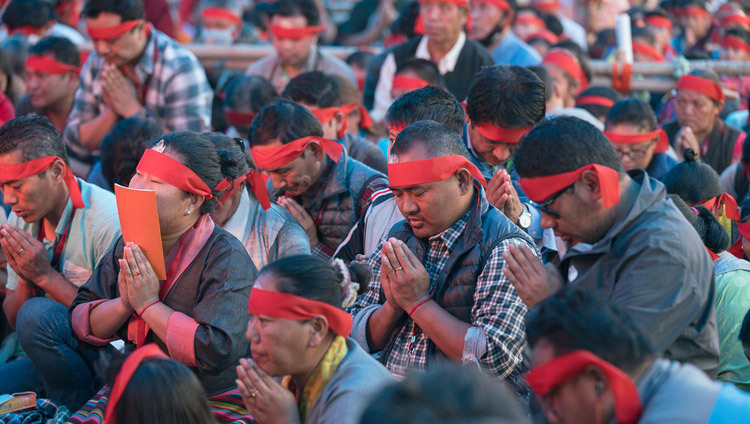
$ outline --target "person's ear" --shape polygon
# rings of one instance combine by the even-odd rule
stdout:
[[[459,188],[461,195],[465,195],[471,192],[471,187],[473,184],[473,178],[470,172],[466,168],[461,168],[455,175],[458,180],[459,184]]]
[[[335,127],[337,135],[341,133],[342,129],[347,123],[348,116],[343,113],[343,111],[340,111],[336,113],[334,117]]]
[[[602,198],[600,182],[598,174],[592,170],[587,170],[583,172],[579,181],[585,189],[586,197],[591,199],[593,201],[597,201]]]
[[[58,158],[54,161],[53,165],[49,168],[51,172],[51,176],[55,183],[64,183],[64,178],[66,171],[66,166],[63,160]]]
[[[307,149],[313,156],[316,161],[320,162],[324,160],[324,152],[321,145],[316,141],[312,141],[307,147]]]
[[[504,16],[500,21],[500,28],[504,28],[509,27],[511,26],[513,22],[514,14],[512,10],[510,11],[504,12]]]
[[[310,337],[308,341],[308,347],[312,348],[318,346],[323,343],[327,335],[328,335],[329,325],[326,317],[322,315],[317,315],[309,320],[308,322],[310,326]]]
[[[205,196],[189,193],[189,202],[188,200],[187,210],[190,210],[192,214],[192,212],[198,213],[202,205],[205,200]]]

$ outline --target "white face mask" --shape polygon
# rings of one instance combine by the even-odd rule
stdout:
[[[26,40],[29,46],[32,46],[38,42],[41,38],[40,36],[35,34],[31,34],[31,35],[26,36]]]
[[[233,34],[235,30],[235,26],[225,29],[215,29],[201,28],[201,34],[203,39],[206,44],[221,45],[231,45],[234,41]]]

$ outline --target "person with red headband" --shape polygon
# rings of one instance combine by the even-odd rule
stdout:
[[[652,29],[645,27],[632,27],[631,31],[633,59],[634,62],[665,62],[666,60],[662,52],[655,47],[656,41],[656,37]],[[615,57],[616,57],[619,52],[615,52]]]
[[[470,18],[468,0],[419,0],[419,17],[424,27],[424,35],[417,36],[382,53],[373,60],[381,66],[372,67],[366,82],[364,93],[364,101],[365,107],[371,108],[370,112],[374,122],[383,122],[388,106],[392,103],[391,90],[396,72],[408,60],[415,58],[429,60],[436,64],[448,90],[458,99],[465,98],[472,76],[484,66],[490,66],[495,62],[484,47],[476,41],[468,39],[464,31]]]
[[[742,156],[740,162],[725,169],[720,176],[720,183],[721,191],[731,196],[735,199],[739,199],[741,203],[746,199],[750,188],[750,143],[743,143]]]
[[[67,311],[76,295],[76,290],[88,280],[98,263],[121,235],[114,196],[105,190],[75,178],[68,167],[65,147],[59,134],[50,121],[40,116],[25,116],[9,121],[0,128],[0,190],[11,211],[8,221],[0,230],[0,246],[8,261],[7,294],[3,303],[3,310],[11,327],[16,328],[19,341],[28,356],[45,347],[31,341],[39,332],[56,334],[73,343]],[[0,392],[42,391],[45,387],[40,368],[27,356],[0,366]],[[64,391],[47,390],[48,397],[65,397]]]
[[[390,106],[386,115],[386,122],[389,133],[385,148],[387,154],[401,130],[411,123],[428,120],[441,123],[452,129],[460,136],[465,132],[465,113],[460,103],[446,90],[433,86],[428,86],[407,92],[395,100]],[[335,257],[348,261],[370,256],[388,234],[391,228],[404,218],[399,209],[392,191],[386,188],[373,193],[371,203],[336,251]]]
[[[513,24],[513,32],[522,40],[528,40],[531,35],[547,29],[547,27],[540,11],[530,6],[526,6],[524,7],[518,8]]]
[[[562,99],[562,106],[565,108],[571,108],[575,106],[576,97],[589,86],[590,74],[589,67],[582,54],[577,54],[570,50],[559,48],[552,48],[544,58],[542,64],[552,76],[554,80],[554,85],[557,96]]]
[[[669,170],[677,164],[676,160],[668,155],[669,142],[665,132],[657,127],[657,120],[652,108],[646,103],[636,98],[628,97],[617,102],[613,105],[606,116],[605,125],[605,134],[610,140],[625,170],[644,169],[650,177],[663,181]]]
[[[242,335],[248,315],[242,307],[246,302],[257,271],[241,243],[233,236],[214,224],[210,216],[222,191],[215,189],[223,179],[219,156],[212,143],[200,135],[186,132],[176,132],[165,135],[146,150],[137,167],[137,174],[130,180],[129,188],[155,191],[166,278],[160,280],[139,246],[120,238],[99,262],[96,271],[79,290],[70,308],[62,311],[73,328],[64,334],[56,329],[46,329],[43,324],[30,326],[29,357],[43,376],[48,397],[77,411],[97,390],[90,369],[102,351],[110,349],[109,342],[120,339],[128,346],[138,347],[153,342],[172,358],[192,368],[209,396],[218,395],[234,389],[233,365],[249,351],[249,345]],[[35,318],[51,316],[53,308],[34,308]],[[26,319],[22,308],[18,320]]]
[[[259,171],[250,167],[245,152],[244,142],[239,139],[232,139],[222,134],[206,132],[205,137],[214,143],[222,161],[223,184],[228,186],[220,197],[215,210],[210,216],[216,223],[241,241],[258,269],[282,257],[295,255],[310,254],[310,244],[307,234],[292,215],[279,205],[270,202],[265,180]]]
[[[377,141],[378,132],[382,133],[383,129],[375,126],[367,110],[363,105],[361,99],[361,93],[358,88],[347,79],[336,75],[330,76],[338,83],[342,108],[347,124],[347,133],[352,136],[356,136],[359,138],[368,142],[372,145],[373,141]],[[379,156],[385,158],[384,153]]]
[[[358,136],[358,130],[348,128],[348,115],[343,106],[340,87],[334,76],[318,71],[304,72],[292,79],[281,94],[283,98],[289,99],[306,108],[318,119],[323,130],[323,137],[335,141],[344,146],[349,157],[383,174],[387,173],[387,162],[385,157],[374,143]]]
[[[222,94],[222,104],[224,115],[227,121],[230,125],[225,132],[228,136],[246,139],[248,135],[253,120],[262,107],[271,102],[278,94],[270,83],[266,79],[256,76],[243,76],[227,83]],[[212,124],[216,125],[216,121]]]
[[[727,30],[720,42],[719,59],[738,62],[750,61],[750,30],[743,28],[735,28]],[[739,95],[739,109],[748,110],[748,96],[750,96],[750,76],[730,76],[722,75],[721,80],[723,86],[735,92]]]
[[[397,70],[393,78],[390,92],[393,99],[397,99],[405,93],[428,86],[432,86],[445,88],[445,84],[437,66],[429,60],[417,58],[407,59]]]
[[[372,194],[387,187],[387,179],[380,173],[349,157],[343,146],[335,141],[323,137],[323,130],[317,118],[304,107],[285,99],[279,99],[261,110],[251,129],[249,138],[252,158],[256,167],[270,175],[269,189],[274,188],[270,198],[292,213],[307,232],[313,254],[329,259],[371,202]]]
[[[577,96],[575,106],[576,108],[585,110],[603,123],[614,104],[623,98],[619,93],[610,87],[598,87],[590,87],[583,91]]]
[[[470,5],[470,10],[472,22],[472,27],[468,32],[469,38],[478,41],[487,48],[496,64],[527,66],[536,65],[541,62],[541,57],[537,51],[514,34],[511,28],[517,6],[515,0],[473,0]]]
[[[711,166],[720,174],[731,165],[739,162],[746,135],[743,131],[727,125],[719,118],[725,103],[725,98],[719,77],[715,72],[708,70],[695,70],[679,79],[676,87],[677,93],[674,105],[676,120],[662,125],[679,158],[685,149],[690,148],[698,154],[698,158]]]
[[[657,8],[652,10],[646,11],[644,19],[645,26],[650,29],[655,38],[653,47],[660,51],[666,60],[672,60],[678,56],[677,52],[671,44],[674,26],[669,14],[663,8]]]
[[[314,0],[278,0],[272,3],[268,16],[269,36],[275,52],[251,64],[245,71],[245,75],[256,75],[266,78],[273,85],[277,92],[281,93],[291,79],[302,73],[316,70],[329,74],[341,75],[356,85],[356,80],[352,70],[345,62],[321,50],[317,45],[320,33],[326,29],[321,23],[321,16]]]
[[[524,40],[543,57],[548,53],[550,49],[560,41],[560,39],[554,32],[545,29],[532,33]]]
[[[499,271],[505,265],[502,256],[510,246],[517,245],[536,251],[532,239],[488,202],[484,193],[485,179],[471,161],[463,142],[453,129],[433,121],[420,121],[407,126],[396,138],[389,155],[389,183],[399,209],[406,219],[394,226],[369,258],[368,264],[374,273],[366,293],[359,297],[351,311],[354,317],[352,335],[369,353],[380,353],[380,360],[396,376],[402,378],[409,372],[421,372],[444,360],[477,366],[485,373],[509,383],[522,395],[527,391],[519,376],[525,371],[523,325],[526,309],[510,283]]]
[[[681,363],[660,354],[643,330],[634,323],[631,315],[614,303],[586,291],[566,290],[540,303],[528,312],[526,332],[531,350],[533,368],[525,377],[542,408],[534,413],[534,418],[554,423],[611,423],[624,424],[670,422],[692,424],[742,422],[750,421],[750,396],[730,384],[722,384],[712,380],[693,365]]]
[[[192,53],[145,21],[145,12],[142,0],[87,0],[83,14],[89,34],[93,40],[93,51],[82,68],[80,83],[63,137],[70,152],[72,170],[79,175],[86,175],[99,153],[101,140],[120,119],[135,116],[152,118],[167,131],[206,131],[210,128],[212,93],[203,68]]]
[[[730,241],[729,236],[709,209],[703,206],[689,207],[678,195],[668,195],[699,234],[703,243],[714,261],[714,273],[716,281],[715,298],[720,354],[718,380],[732,383],[744,391],[750,391],[750,363],[745,356],[741,345],[738,341],[742,321],[748,309],[747,305],[737,300],[750,297],[750,262],[736,257],[729,251]]]
[[[560,264],[544,266],[528,249],[513,247],[507,252],[504,272],[529,308],[566,286],[578,290],[602,293],[628,313],[658,351],[675,360],[692,363],[712,377],[716,377],[718,365],[718,349],[715,314],[713,310],[713,269],[711,260],[695,232],[666,197],[665,186],[641,170],[625,171],[611,143],[603,133],[579,118],[557,117],[539,124],[525,136],[516,152],[515,165],[526,194],[542,214],[542,227],[555,229]]]
[[[692,51],[705,51],[706,46],[710,39],[710,28],[713,20],[711,15],[707,9],[707,4],[706,0],[683,0],[678,3],[675,13],[679,25],[682,31],[680,35],[672,40],[672,45],[678,53],[683,55]]]
[[[259,42],[259,38],[253,27],[245,23],[242,18],[243,14],[243,2],[239,0],[204,0],[200,7],[200,21],[193,43],[201,43],[219,46],[227,46],[235,44],[254,44]]]
[[[26,84],[29,94],[19,100],[16,108],[17,116],[33,114],[47,117],[55,126],[58,131],[62,132],[66,125],[72,107],[75,94],[78,87],[78,75],[80,71],[80,57],[76,46],[67,39],[60,37],[45,37],[29,49],[29,56],[26,61]]]
[[[36,44],[42,37],[53,36],[66,38],[76,45],[82,45],[86,43],[86,39],[75,29],[65,24],[56,21],[55,11],[49,1],[39,0],[11,0],[3,10],[2,22],[6,27],[8,35],[20,35],[31,45]]]
[[[564,14],[560,7],[561,4],[559,0],[533,0],[530,5],[543,13],[550,14],[558,19],[559,19],[566,37],[574,41],[584,52],[588,51],[588,42],[586,32],[582,25]]]
[[[394,380],[386,368],[365,352],[350,336],[352,317],[344,309],[352,305],[359,289],[369,282],[369,270],[359,263],[350,268],[338,259],[331,264],[320,258],[308,255],[287,257],[274,262],[263,268],[251,292],[248,304],[250,315],[245,336],[251,345],[251,358],[242,359],[237,367],[237,384],[247,409],[257,422],[270,423],[305,423],[312,424],[332,422],[347,424],[357,424],[372,395]]]

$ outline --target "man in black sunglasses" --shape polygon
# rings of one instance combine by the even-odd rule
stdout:
[[[607,297],[629,314],[659,352],[671,359],[694,364],[714,378],[718,370],[718,339],[715,313],[713,309],[714,276],[710,258],[697,235],[666,195],[665,187],[642,170],[624,171],[617,155],[608,139],[595,127],[577,118],[560,117],[538,124],[521,142],[515,156],[520,182],[528,196],[542,213],[542,226],[551,229],[569,246],[558,267],[545,266],[524,247],[511,247],[505,254],[506,264],[504,272],[529,308],[557,291],[565,284],[575,289],[597,292]]]

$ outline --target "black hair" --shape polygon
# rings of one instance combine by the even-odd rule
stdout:
[[[339,93],[340,103],[343,105],[353,103],[360,103],[360,94],[358,88],[348,78],[341,75],[330,74],[331,78],[335,80],[338,85],[339,89]],[[356,132],[356,130],[351,130],[352,132]]]
[[[270,139],[278,139],[284,144],[309,136],[323,136],[323,131],[320,122],[309,110],[287,99],[276,99],[261,109],[252,124],[249,134],[249,140],[250,146],[266,145]]]
[[[22,41],[21,37],[15,36],[3,41],[0,47],[0,70],[5,76],[6,80],[5,82],[6,86],[4,94],[14,103],[18,100],[16,94],[18,93],[14,89],[14,80],[17,78],[23,79],[22,75],[24,74],[25,62],[28,55],[26,49],[25,41],[18,44],[16,48],[7,48],[7,44],[12,44],[18,41]]]
[[[649,27],[631,27],[631,38],[633,39],[640,38],[644,40],[647,44],[652,45],[655,43],[656,39],[652,29]]]
[[[657,127],[657,121],[656,116],[653,110],[648,104],[641,100],[633,97],[627,97],[615,103],[606,115],[605,123],[605,127],[622,124],[627,124],[636,126],[644,132],[649,132],[654,131]]]
[[[411,39],[417,35],[414,30],[414,27],[419,15],[420,6],[418,2],[410,1],[405,4],[399,12],[398,18],[391,24],[391,33],[394,34],[403,36],[407,39]]]
[[[48,1],[42,0],[11,0],[4,12],[2,18],[3,23],[11,30],[25,26],[29,26],[35,28],[42,28],[54,19],[54,11]]]
[[[216,185],[220,182],[223,177],[221,169],[220,160],[214,145],[204,137],[199,134],[188,132],[173,132],[164,135],[156,140],[151,147],[163,142],[166,149],[173,153],[178,157],[176,159],[195,173],[211,190],[213,197],[204,201],[201,207],[201,214],[213,212],[217,203],[217,195],[219,192],[215,190]]]
[[[28,115],[15,118],[0,126],[0,154],[8,154],[20,148],[25,162],[47,156],[56,156],[68,163],[66,148],[61,136],[55,127],[45,116]]]
[[[358,50],[348,56],[345,61],[349,66],[355,65],[362,69],[368,69],[370,63],[374,56],[374,53],[367,51],[362,50]]]
[[[551,100],[554,95],[554,80],[552,76],[548,70],[544,66],[540,65],[534,65],[526,67],[531,71],[538,76],[544,87],[545,102]]]
[[[529,345],[532,349],[541,338],[552,343],[557,356],[583,349],[589,351],[626,372],[632,371],[656,354],[649,341],[625,312],[612,302],[587,291],[566,288],[539,303],[526,314],[526,332]]]
[[[689,6],[694,6],[702,8],[702,9],[707,10],[707,2],[704,0],[678,0],[678,6],[679,8],[683,8]]]
[[[546,110],[546,102],[543,82],[531,71],[521,66],[507,65],[486,66],[476,73],[468,89],[466,108],[467,115],[473,124],[488,122],[494,125],[506,128],[518,128],[531,126],[544,119]]]
[[[429,60],[417,58],[410,58],[403,62],[398,68],[395,75],[398,75],[410,71],[416,74],[420,78],[432,85],[441,87],[445,86],[444,80],[440,73],[436,64]]]
[[[589,49],[589,53],[592,59],[602,59],[612,46],[617,46],[617,41],[615,29],[609,28],[600,31],[596,34],[596,38],[593,44],[590,45]]]
[[[248,172],[250,168],[245,155],[241,147],[242,140],[235,139],[220,133],[204,133],[203,136],[208,140],[214,144],[221,163],[221,171],[224,178],[231,182]]]
[[[454,130],[447,126],[434,121],[424,120],[407,125],[397,136],[390,150],[390,154],[398,156],[409,151],[416,144],[423,145],[427,153],[432,158],[454,155],[460,155],[470,159],[468,150],[461,138]]]
[[[244,12],[243,17],[243,21],[247,22],[262,31],[267,31],[267,22],[270,18],[270,11],[273,5],[267,1],[260,1],[255,3],[253,8]]]
[[[307,26],[315,26],[320,24],[320,15],[317,6],[313,0],[278,0],[273,2],[269,11],[269,20],[275,16],[289,17],[300,16],[304,17],[307,22]]]
[[[590,87],[580,93],[578,97],[580,98],[590,96],[604,97],[615,102],[619,101],[622,97],[619,93],[611,88],[595,86],[596,87]],[[596,104],[582,104],[575,107],[586,110],[598,119],[603,119],[607,116],[611,109],[610,107]]]
[[[327,261],[312,255],[292,255],[277,260],[262,268],[259,275],[269,273],[278,278],[276,289],[280,292],[295,295],[306,299],[318,301],[337,307],[342,308],[342,297],[346,296],[342,291],[342,282],[343,276],[338,268]],[[365,290],[371,276],[368,266],[355,262],[348,267],[352,282],[360,284],[360,293]]]
[[[660,7],[657,8],[649,10],[646,11],[644,17],[647,18],[652,16],[656,16],[666,18],[672,20],[671,16],[667,11]]]
[[[723,192],[720,185],[718,173],[708,164],[698,161],[696,153],[691,149],[685,149],[684,156],[685,161],[674,166],[666,175],[663,182],[666,187],[668,193],[675,194],[684,200],[688,205],[693,206],[697,205],[719,195]]]
[[[748,310],[743,319],[741,327],[739,334],[739,339],[742,343],[746,343],[750,344],[750,310]]]
[[[320,71],[311,71],[302,73],[291,79],[281,94],[282,97],[311,106],[319,108],[324,108],[340,106],[341,102],[338,82],[330,76]]]
[[[457,134],[462,135],[464,130],[465,116],[462,106],[452,94],[442,88],[431,86],[406,92],[394,101],[388,108],[385,118],[387,125],[407,125],[417,121],[428,120],[439,122],[453,129]]]
[[[542,19],[547,29],[554,34],[559,37],[563,35],[564,30],[560,19],[556,16],[552,14],[548,13],[540,13],[539,15]]]
[[[64,37],[45,37],[40,40],[28,50],[31,55],[41,55],[49,53],[59,62],[74,66],[81,67],[80,55],[76,46],[68,39]]]
[[[360,424],[377,424],[381,423],[402,424],[494,423],[499,424],[515,424],[528,422],[516,398],[507,385],[493,379],[474,368],[445,362],[436,364],[424,373],[413,373],[404,380],[385,387],[375,395],[359,421]]]
[[[224,96],[223,105],[231,110],[249,110],[256,113],[264,106],[271,102],[272,99],[277,96],[276,90],[270,82],[264,78],[259,76],[242,76],[231,81],[224,87]]]
[[[739,38],[744,41],[745,44],[750,45],[750,31],[744,28],[738,27],[736,28],[732,28],[726,31],[725,36],[733,36]]]
[[[144,6],[141,0],[87,0],[83,9],[82,16],[89,18],[97,18],[103,12],[112,13],[120,16],[122,22],[133,20],[145,19],[146,17]]]
[[[110,188],[117,184],[127,186],[130,180],[135,173],[136,167],[148,145],[163,134],[162,126],[148,119],[132,117],[120,120],[102,140],[100,149],[102,173]]]
[[[526,178],[553,175],[569,172],[590,164],[599,164],[623,172],[622,165],[611,143],[603,133],[591,124],[578,118],[566,116],[559,116],[539,123],[521,140],[515,154],[515,166],[521,177]]]
[[[729,248],[730,244],[730,238],[726,231],[714,216],[710,210],[702,206],[690,207],[678,196],[674,194],[669,194],[668,196],[691,225],[695,228],[703,243],[708,249],[717,254]],[[698,212],[697,216],[695,211]]]

